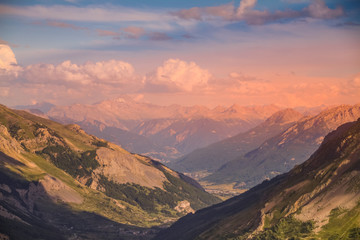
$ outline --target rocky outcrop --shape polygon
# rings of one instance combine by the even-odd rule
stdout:
[[[190,202],[189,202],[186,200],[179,202],[177,205],[174,209],[178,212],[188,213],[192,213],[196,212],[191,208]]]
[[[120,148],[114,145],[109,146],[113,149],[105,148],[100,148],[96,151],[97,157],[100,167],[94,170],[94,175],[102,175],[107,177],[111,180],[115,182],[120,184],[129,183],[133,183],[141,185],[146,187],[153,188],[157,187],[158,188],[163,189],[164,183],[167,179],[162,171],[158,169],[148,165],[143,162],[134,155],[132,155]]]

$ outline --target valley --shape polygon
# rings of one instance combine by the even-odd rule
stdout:
[[[323,140],[324,136],[344,123],[357,120],[360,116],[360,105],[343,105],[324,110],[313,116],[303,116],[299,113],[293,110],[285,110],[277,112],[263,123],[252,129],[246,132],[210,145],[205,148],[199,149],[169,164],[173,168],[186,173],[201,182],[204,181],[215,185],[220,184],[233,184],[235,189],[248,189],[264,181],[274,177],[289,170],[296,165],[301,163],[310,157]]]
[[[160,232],[154,239],[237,239],[358,239],[360,215],[359,210],[360,144],[360,120],[341,126],[326,136],[319,148],[308,160],[286,173],[265,181],[242,194],[223,202],[188,215],[180,219],[169,228]]]
[[[201,106],[188,107],[174,106],[160,106],[138,102],[127,96],[105,101],[92,105],[78,105],[63,107],[54,106],[46,108],[47,113],[41,115],[68,124],[79,124],[86,131],[96,136],[118,144],[131,152],[136,152],[156,159],[164,163],[168,166],[195,179],[211,192],[215,192],[221,197],[230,197],[277,175],[287,171],[306,160],[321,142],[325,135],[344,123],[355,120],[360,117],[359,105],[345,105],[326,108],[298,108],[302,113],[292,109],[279,109],[271,105],[267,106],[241,107],[235,104],[228,108],[218,107],[211,109]],[[151,117],[151,112],[156,112],[158,118]],[[225,184],[227,189],[222,190]]]
[[[358,195],[356,190],[358,174],[357,170],[359,122],[354,122],[360,115],[359,105],[349,106],[344,105],[324,110],[314,116],[304,115],[292,109],[280,110],[252,129],[195,151],[199,160],[207,160],[198,156],[219,156],[218,170],[205,161],[192,165],[180,158],[179,162],[191,167],[191,171],[182,173],[170,169],[179,169],[173,160],[167,163],[171,168],[147,156],[131,153],[116,145],[97,136],[87,134],[81,127],[73,123],[65,125],[32,114],[26,111],[12,110],[2,106],[0,114],[1,130],[1,220],[3,226],[0,230],[7,236],[24,238],[24,234],[30,234],[28,239],[47,238],[53,235],[46,229],[53,228],[57,238],[97,238],[116,239],[120,236],[129,239],[171,239],[181,231],[183,236],[179,239],[219,239],[266,239],[271,236],[284,237],[283,233],[299,237],[334,236],[342,231],[349,235],[355,228]],[[231,156],[243,155],[247,159],[258,151],[265,151],[262,155],[278,172],[271,177],[257,167],[255,172],[250,162],[237,166]],[[308,160],[293,167],[283,167],[272,160],[281,160],[282,148],[298,156],[305,156],[317,143],[321,146]],[[348,223],[347,231],[337,227],[335,223],[343,217]],[[226,172],[226,179],[214,180],[215,175],[230,168],[234,173]],[[269,159],[269,149],[278,154]],[[344,185],[353,186],[350,190],[341,190]],[[245,225],[251,215],[258,216]],[[24,229],[18,233],[13,226]],[[322,210],[313,210],[320,205]],[[211,209],[217,209],[215,216]],[[339,126],[338,131],[330,132]],[[320,145],[319,138],[324,139]],[[225,152],[224,158],[219,157]]]

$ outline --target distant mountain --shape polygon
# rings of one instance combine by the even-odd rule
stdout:
[[[182,172],[192,172],[201,171],[214,172],[222,165],[260,146],[264,141],[264,140],[279,134],[304,116],[297,111],[290,109],[285,109],[277,112],[272,115],[264,122],[248,131],[212,144],[204,148],[198,149],[172,162],[168,163],[169,166]]]
[[[237,186],[241,188],[249,188],[259,183],[264,180],[285,172],[289,170],[297,164],[304,162],[316,149],[323,140],[325,135],[339,126],[347,122],[354,121],[360,117],[360,104],[352,106],[343,105],[326,110],[315,116],[306,118],[301,120],[278,135],[268,139],[256,149],[245,154],[223,165],[213,174],[204,178],[205,180],[218,183],[231,182],[237,182]]]
[[[330,108],[336,107],[334,105],[332,106],[327,106],[323,104],[318,106],[312,107],[306,107],[302,106],[296,107],[293,109],[305,115],[316,115],[320,113],[320,112]]]
[[[79,125],[90,133],[118,144],[130,151],[144,154],[165,161],[177,158],[194,150],[247,130],[255,126],[280,109],[279,107],[273,105],[263,106],[254,106],[250,107],[235,105],[228,108],[222,107],[217,107],[212,109],[202,106],[184,107],[179,105],[161,106],[135,101],[131,97],[124,96],[120,98],[108,100],[91,105],[82,105],[78,104],[64,107],[54,107],[47,114],[50,118],[63,123],[75,123]],[[115,132],[119,134],[112,134]]]
[[[218,120],[207,118],[201,118],[199,119],[180,119],[173,121],[173,123],[160,131],[148,136],[154,143],[160,146],[166,146],[175,148],[182,155],[191,152],[193,150],[223,139],[233,135],[233,132],[241,132],[254,124],[240,119]]]
[[[318,150],[304,163],[294,168],[289,172],[276,177],[269,181],[265,181],[257,186],[238,196],[221,203],[198,211],[194,214],[189,214],[175,222],[171,227],[160,232],[154,239],[168,240],[172,239],[185,240],[200,239],[198,240],[234,239],[359,239],[360,233],[360,156],[360,120],[340,126],[336,131],[327,135]]]
[[[48,112],[51,108],[55,107],[55,105],[47,102],[40,102],[42,103],[38,103],[31,105],[18,105],[14,107],[15,109],[24,110],[28,110],[35,113],[36,114],[44,114]]]
[[[130,153],[116,145],[86,133],[77,125],[72,124],[65,126],[47,119],[41,118],[24,111],[12,110],[0,105],[0,237],[8,236],[12,239],[138,239],[146,239],[152,230],[142,228],[166,224],[187,213],[219,202],[219,199],[204,191],[196,181],[172,170],[158,162],[143,156]]]

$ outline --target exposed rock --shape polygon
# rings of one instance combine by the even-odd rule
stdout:
[[[174,209],[178,212],[192,213],[196,212],[191,208],[190,202],[189,202],[186,200],[179,202],[175,208]]]
[[[96,151],[97,155],[97,159],[101,167],[100,167],[94,171],[97,175],[101,174],[118,183],[133,183],[148,187],[153,188],[157,187],[163,189],[163,183],[167,180],[164,174],[159,170],[146,164],[141,161],[135,156],[130,154],[124,150],[119,148],[115,144],[110,146],[116,150],[112,150],[108,148],[100,148]]]
[[[45,189],[46,193],[55,201],[59,201],[59,200],[64,202],[71,203],[81,204],[83,202],[83,198],[81,195],[58,179],[49,175],[47,175],[42,179],[40,181],[41,186]]]

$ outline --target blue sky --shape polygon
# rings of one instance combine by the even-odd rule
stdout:
[[[234,102],[260,104],[275,100],[276,92],[269,93],[269,88],[276,85],[287,86],[284,91],[294,104],[311,104],[300,97],[301,93],[291,88],[291,81],[298,81],[302,83],[296,88],[313,92],[319,90],[319,85],[329,83],[333,89],[348,88],[343,83],[354,81],[360,71],[360,52],[359,48],[360,36],[360,0],[273,0],[244,0],[231,2],[214,0],[180,1],[149,0],[103,1],[89,1],[79,0],[57,1],[42,0],[36,1],[4,1],[0,3],[0,42],[10,47],[16,58],[16,63],[22,69],[16,80],[2,82],[3,94],[2,102],[10,104],[48,100],[58,104],[69,104],[77,102],[89,103],[120,94],[142,94],[146,100],[157,103],[170,94],[175,95],[180,102],[188,105],[193,103],[228,104]],[[64,62],[69,61],[83,71],[87,63],[108,62],[113,60],[129,63],[133,69],[138,86],[128,89],[119,84],[117,91],[98,94],[94,98],[84,92],[77,98],[66,98],[66,91],[76,91],[62,79],[54,80],[48,88],[51,89],[55,83],[62,86],[64,93],[55,98],[51,98],[51,93],[40,95],[34,87],[44,87],[45,83],[35,83],[27,78],[26,69],[35,69],[35,64],[47,64],[48,68],[59,66]],[[174,76],[192,77],[190,73],[201,78],[192,80],[195,84],[190,89],[188,79],[156,76],[165,69]],[[336,92],[339,96],[337,102],[358,102],[357,96]],[[227,88],[225,98],[217,99],[215,88]],[[15,90],[25,92],[21,98],[17,97]],[[245,79],[258,79],[250,83]],[[92,83],[97,84],[98,80],[93,79]],[[177,103],[174,97],[171,103]],[[321,98],[323,102],[329,99]],[[269,82],[275,83],[267,86]]]

